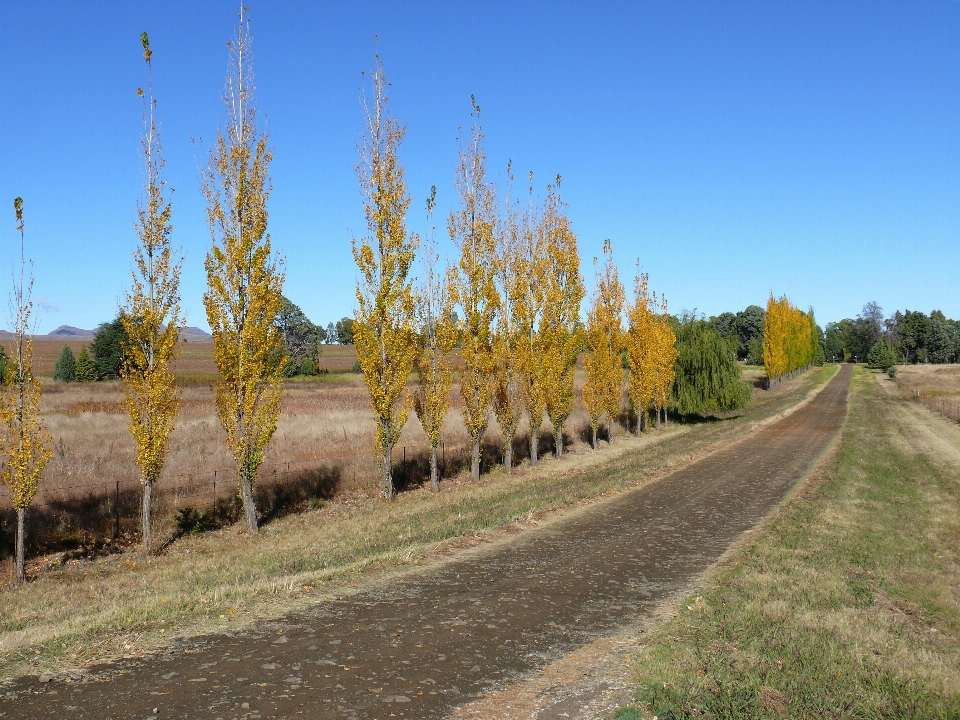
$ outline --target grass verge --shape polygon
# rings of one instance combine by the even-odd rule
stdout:
[[[925,718],[960,717],[960,493],[958,458],[936,451],[931,438],[949,437],[960,448],[960,431],[928,413],[922,414],[882,390],[871,373],[858,367],[853,381],[849,419],[833,455],[807,485],[707,578],[700,593],[680,604],[675,618],[654,629],[637,656],[637,705],[620,711],[615,718],[773,718],[786,717],[875,718]]]
[[[600,452],[567,453],[560,463],[546,458],[538,468],[522,466],[509,476],[497,469],[478,482],[444,481],[441,494],[424,489],[401,494],[394,503],[359,499],[332,502],[317,510],[284,518],[266,526],[257,537],[248,536],[239,525],[178,540],[161,556],[144,558],[132,552],[82,561],[53,558],[36,579],[23,586],[5,587],[0,595],[0,677],[29,673],[56,672],[118,657],[137,655],[169,643],[172,637],[235,629],[241,623],[272,618],[323,599],[324,594],[340,594],[389,571],[435,562],[448,552],[483,539],[504,538],[550,514],[594,501],[658,477],[677,464],[737,440],[759,424],[775,419],[826,383],[837,368],[819,368],[778,391],[765,394],[739,417],[687,425],[678,425],[637,438],[623,436]]]

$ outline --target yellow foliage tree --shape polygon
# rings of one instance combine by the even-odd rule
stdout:
[[[656,412],[659,426],[660,422],[667,423],[667,409],[675,377],[675,364],[679,355],[676,345],[676,336],[668,314],[668,307],[666,298],[662,296],[660,306],[660,313],[655,316],[652,331],[652,340],[654,349],[653,374],[653,389],[652,402]],[[654,306],[656,306],[656,293],[654,293]]]
[[[809,315],[793,306],[785,295],[776,300],[771,292],[768,299],[763,346],[763,357],[769,383],[777,384],[814,363],[818,343],[815,324],[812,320],[812,309]]]
[[[583,345],[583,328],[579,318],[580,304],[584,295],[583,283],[579,271],[579,256],[576,237],[559,194],[560,176],[554,187],[548,186],[541,223],[546,262],[543,313],[539,334],[537,358],[547,414],[553,426],[555,453],[558,460],[562,457],[562,434],[563,424],[572,412],[574,403],[574,379],[578,355]]]
[[[214,338],[215,360],[221,376],[216,392],[217,408],[238,471],[238,485],[247,525],[251,532],[258,531],[258,515],[253,496],[253,485],[267,445],[275,431],[280,412],[283,372],[287,358],[282,335],[275,322],[282,305],[283,272],[281,263],[272,255],[266,205],[271,187],[268,170],[272,157],[266,134],[257,132],[249,26],[241,12],[237,39],[230,44],[231,68],[224,97],[227,110],[227,132],[220,131],[202,178],[212,245],[205,259],[208,288],[204,296],[206,316]]]
[[[25,582],[25,512],[34,499],[44,468],[52,455],[50,437],[39,411],[42,384],[32,373],[32,345],[30,340],[33,278],[25,279],[24,226],[21,198],[17,197],[14,202],[18,231],[21,236],[21,265],[19,282],[14,285],[11,305],[14,315],[13,341],[15,353],[6,376],[0,401],[0,439],[3,460],[2,481],[11,489],[13,506],[17,513],[16,570],[18,581]]]
[[[403,169],[398,162],[398,151],[406,130],[387,111],[387,84],[379,56],[375,56],[375,66],[371,76],[373,87],[372,105],[363,97],[366,128],[360,147],[360,162],[357,168],[369,234],[358,243],[352,240],[354,259],[362,275],[356,291],[358,303],[353,329],[358,361],[368,388],[377,426],[375,441],[384,496],[393,500],[392,453],[409,413],[409,399],[404,392],[417,355],[417,338],[413,327],[415,303],[409,275],[415,258],[419,238],[406,234],[405,217],[410,200],[406,188]]]
[[[596,283],[585,329],[586,352],[584,356],[584,366],[586,377],[582,393],[584,404],[590,416],[593,448],[597,449],[597,433],[602,420],[606,415],[608,426],[608,440],[612,442],[615,421],[620,409],[623,379],[621,352],[623,345],[622,317],[625,300],[625,292],[613,260],[610,240],[605,240],[603,250],[605,261],[602,275],[596,271]],[[596,257],[594,263],[596,269],[597,262]]]
[[[649,292],[649,274],[639,272],[639,263],[634,285],[634,299],[628,311],[628,329],[626,335],[626,344],[629,366],[628,391],[637,415],[636,431],[638,435],[647,428],[648,409],[653,401],[657,385],[657,323],[654,312],[655,306]]]
[[[495,362],[493,377],[492,404],[504,439],[503,460],[507,473],[511,472],[513,463],[513,443],[521,421],[524,408],[524,393],[525,387],[522,362],[519,351],[522,342],[521,327],[523,315],[521,308],[527,270],[524,256],[520,249],[520,235],[523,229],[523,217],[513,202],[510,191],[512,185],[511,166],[508,162],[508,187],[496,239],[497,244],[496,275],[498,291],[501,301],[493,343]]]
[[[526,407],[530,426],[530,461],[533,466],[538,465],[539,435],[545,411],[546,399],[542,381],[539,352],[541,344],[540,329],[543,321],[546,298],[545,289],[548,264],[545,249],[545,238],[537,209],[533,201],[533,172],[529,176],[529,198],[526,211],[515,216],[517,224],[517,245],[515,251],[516,262],[523,267],[523,273],[518,276],[518,294],[514,301],[513,311],[516,315],[517,337],[517,361],[522,383],[523,402]]]
[[[178,351],[178,337],[183,325],[179,305],[179,283],[182,260],[173,257],[170,242],[171,225],[170,220],[171,206],[162,193],[165,183],[161,176],[164,164],[159,137],[154,118],[155,102],[152,93],[152,55],[147,34],[143,32],[141,39],[150,77],[144,115],[145,130],[142,142],[146,187],[146,205],[138,208],[137,232],[141,241],[134,253],[135,269],[131,291],[127,293],[126,306],[119,316],[129,339],[124,349],[124,366],[122,370],[127,407],[131,420],[129,427],[136,444],[136,461],[140,469],[143,488],[141,515],[143,551],[150,553],[152,540],[152,488],[159,479],[166,457],[169,438],[179,406],[179,397],[171,364]],[[141,88],[137,95],[145,96]]]
[[[436,273],[439,260],[433,235],[432,214],[435,207],[435,186],[427,203],[429,234],[422,253],[423,277],[417,300],[416,331],[418,350],[415,366],[418,377],[418,385],[414,395],[414,408],[431,445],[431,485],[434,491],[439,491],[439,474],[437,462],[437,450],[441,437],[443,422],[449,407],[453,376],[450,354],[456,343],[458,331],[453,308],[452,273],[449,269],[445,277]]]
[[[461,340],[462,366],[460,374],[460,391],[463,402],[463,422],[472,441],[471,474],[475,482],[480,479],[480,440],[487,428],[493,372],[496,362],[494,347],[494,323],[501,304],[496,282],[496,236],[497,213],[494,187],[485,178],[484,138],[479,123],[480,108],[471,96],[473,122],[469,144],[464,145],[461,131],[456,185],[462,208],[451,213],[448,222],[449,235],[461,252],[455,286],[455,299],[463,311]]]

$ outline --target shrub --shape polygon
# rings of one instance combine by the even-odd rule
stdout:
[[[896,358],[891,348],[881,340],[875,343],[870,349],[867,356],[868,367],[887,371],[896,364]]]
[[[894,365],[887,369],[887,374],[890,379],[894,379],[896,377],[897,371],[897,367]]]
[[[84,345],[76,359],[74,379],[79,382],[91,382],[97,380],[97,370],[95,362],[89,351],[87,346]]]
[[[358,373],[362,372],[361,366],[360,365],[359,360],[356,360],[351,368],[351,372]]]
[[[319,372],[316,362],[312,359],[308,357],[302,363],[300,367],[300,374],[307,376],[316,376]]]
[[[71,349],[65,344],[55,364],[53,375],[53,379],[69,382],[75,380],[76,368],[76,359]]]

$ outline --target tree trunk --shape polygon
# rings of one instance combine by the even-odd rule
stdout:
[[[439,475],[437,461],[437,449],[435,445],[431,449],[430,471],[431,473],[431,485],[434,492],[439,492]]]
[[[26,582],[25,565],[25,508],[17,508],[17,526],[16,549],[16,566],[17,580],[20,582]]]
[[[615,418],[611,417],[608,422],[608,443],[612,444],[614,437],[614,432]]]
[[[591,426],[592,436],[591,445],[593,450],[597,450],[597,426],[592,424]]]
[[[556,423],[554,430],[555,456],[557,460],[560,460],[562,456],[563,445],[562,424],[560,423]]]
[[[512,437],[505,441],[504,452],[504,467],[509,475],[512,471]]]
[[[480,477],[480,441],[478,437],[474,441],[472,449],[471,468],[471,477],[474,482],[478,482]]]
[[[248,467],[244,467],[242,472],[240,482],[241,497],[244,510],[245,519],[249,530],[255,534],[258,532],[258,515],[252,493],[252,487],[253,481]]]
[[[152,481],[146,480],[143,484],[143,489],[141,513],[142,537],[142,552],[147,555],[151,554],[152,538]]]
[[[537,466],[538,462],[539,426],[534,424],[531,419],[530,440],[530,457],[532,466]]]
[[[638,414],[636,426],[636,433],[638,437],[641,436],[644,430],[645,426],[646,411],[642,408],[638,409]]]
[[[384,496],[387,500],[392,501],[395,496],[394,487],[392,477],[392,451],[393,447],[392,443],[387,443],[381,463],[382,480],[382,484]]]

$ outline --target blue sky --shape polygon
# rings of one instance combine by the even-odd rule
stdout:
[[[800,307],[813,306],[821,323],[854,315],[871,299],[890,311],[907,307],[960,317],[960,2],[567,3],[300,3],[250,1],[259,105],[274,147],[269,231],[287,263],[286,295],[322,324],[352,313],[355,274],[348,241],[365,230],[354,168],[361,119],[358,91],[378,45],[392,87],[390,108],[409,128],[401,156],[412,198],[409,227],[423,233],[425,198],[437,185],[440,252],[453,256],[443,227],[453,206],[458,124],[468,124],[471,93],[481,106],[491,176],[501,182],[509,159],[520,176],[532,169],[540,189],[558,173],[579,240],[585,280],[593,286],[591,260],[609,237],[624,280],[632,277],[639,256],[653,288],[668,295],[672,310],[696,309],[709,315],[765,302],[768,292],[785,293]],[[24,197],[28,254],[34,257],[40,333],[64,324],[89,328],[113,317],[129,282],[140,174],[141,103],[135,90],[147,82],[138,34],[149,31],[169,183],[174,189],[174,240],[186,253],[182,290],[189,323],[205,327],[203,259],[209,242],[197,170],[223,117],[221,96],[238,7],[234,2],[7,2],[0,4],[0,296],[7,293],[16,243],[12,199]]]

